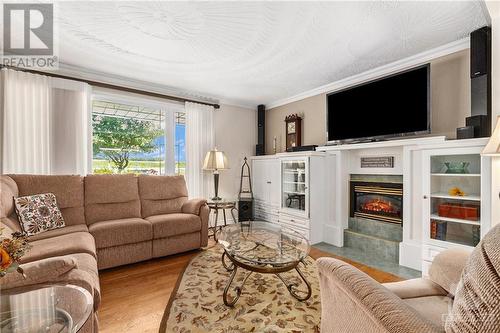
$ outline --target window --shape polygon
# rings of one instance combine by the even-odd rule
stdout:
[[[92,170],[94,174],[130,173],[139,174],[185,174],[185,113],[178,107],[169,108],[168,104],[146,105],[133,100],[129,101],[125,100],[116,101],[112,98],[95,97],[92,104],[93,150]]]
[[[175,151],[174,149],[175,155],[175,174],[181,175],[185,175],[186,163],[185,138],[186,120],[185,113],[177,111],[175,113]]]

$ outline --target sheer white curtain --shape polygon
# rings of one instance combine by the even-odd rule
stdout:
[[[52,158],[52,168],[51,172],[54,174],[76,174],[85,175],[91,171],[91,141],[92,137],[91,122],[91,99],[92,93],[91,88],[88,84],[76,81],[53,78],[52,81],[52,142],[53,151]]]
[[[213,189],[213,175],[209,172],[203,171],[203,161],[206,153],[214,148],[215,141],[214,122],[214,107],[190,102],[185,102],[186,120],[186,177],[189,196],[192,198],[207,198]]]
[[[50,78],[45,76],[32,74],[8,69],[2,69],[3,90],[2,131],[2,173],[26,173],[49,174],[51,170],[51,125],[50,121],[51,109],[51,95]]]
[[[1,150],[2,161],[0,173],[66,174],[86,174],[88,170],[89,152],[89,120],[91,88],[87,84],[74,81],[60,79],[8,69],[2,69],[1,74],[2,85],[0,118]]]

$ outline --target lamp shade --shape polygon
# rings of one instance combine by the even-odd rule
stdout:
[[[497,121],[496,126],[488,142],[484,148],[481,154],[484,156],[499,156],[500,154],[500,117],[497,117]]]
[[[215,147],[215,149],[208,152],[207,153],[204,160],[203,169],[206,170],[218,170],[229,169],[229,165],[227,157],[223,151],[218,151]]]

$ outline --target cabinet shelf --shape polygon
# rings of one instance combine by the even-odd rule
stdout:
[[[446,193],[433,193],[429,196],[431,196],[431,198],[439,198],[452,200],[469,201],[480,201],[481,199],[479,195],[475,195],[455,196],[450,195]]]
[[[438,177],[479,177],[482,175],[478,173],[462,174],[440,173],[433,173],[430,175]]]
[[[283,181],[284,184],[292,184],[303,185],[307,184],[305,182],[297,181]]]
[[[438,215],[433,214],[429,217],[433,220],[436,220],[448,222],[459,223],[465,224],[474,225],[480,226],[481,223],[478,219],[478,221],[474,221],[461,219],[445,217],[438,216]]]
[[[304,195],[305,195],[305,192],[288,191],[287,191],[283,191],[283,193],[291,194]]]
[[[286,170],[282,172],[285,174],[295,175],[299,174],[303,175],[304,173],[304,171],[300,171],[300,172],[296,170],[295,171],[293,170]]]

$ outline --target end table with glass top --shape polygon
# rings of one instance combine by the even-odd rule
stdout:
[[[226,210],[229,210],[234,222],[237,222],[237,219],[233,211],[237,211],[237,200],[227,199],[214,200],[214,199],[207,200],[207,204],[209,208],[209,217],[213,210],[215,218],[213,225],[209,227],[213,232],[213,237],[216,242],[217,240],[217,231],[221,229],[224,226],[227,226]],[[222,210],[224,221],[224,225],[222,226],[218,226],[218,222],[219,210]]]
[[[72,285],[53,285],[36,289],[10,290],[2,290],[0,306],[0,332],[47,332],[76,333],[88,320],[92,320],[91,316],[93,308],[93,299],[90,293],[86,290],[80,287]]]
[[[305,265],[304,259],[308,256],[310,249],[309,241],[298,233],[292,230],[270,222],[263,222],[251,221],[230,225],[222,229],[217,242],[223,246],[222,264],[227,271],[231,273],[223,293],[223,300],[225,305],[233,307],[240,297],[244,285],[252,273],[275,274],[285,285],[292,297],[300,301],[305,301],[311,297],[312,291],[311,286],[299,267],[300,262]],[[228,292],[237,272],[238,268],[244,269],[247,273],[240,285],[234,288],[236,295],[228,299]],[[298,274],[305,286],[301,288],[295,283],[286,280],[281,274],[294,270]],[[225,263],[227,258],[230,263]]]

